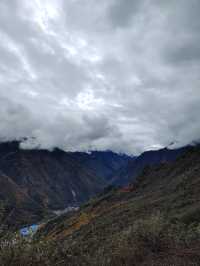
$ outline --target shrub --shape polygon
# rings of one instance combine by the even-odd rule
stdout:
[[[159,213],[146,218],[137,220],[125,230],[109,235],[109,239],[102,241],[95,237],[96,232],[94,232],[95,241],[99,241],[99,248],[92,253],[89,246],[84,247],[88,240],[84,239],[81,241],[67,239],[61,242],[37,240],[31,239],[24,239],[20,238],[13,242],[9,240],[11,244],[5,245],[0,245],[0,265],[5,266],[34,266],[38,265],[45,266],[63,265],[74,266],[139,266],[150,265],[159,266],[164,265],[169,266],[174,265],[178,266],[191,265],[195,266],[200,265],[200,225],[196,223],[188,225],[176,221],[170,222]]]

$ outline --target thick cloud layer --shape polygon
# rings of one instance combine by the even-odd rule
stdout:
[[[22,144],[24,148],[38,147],[51,149],[56,146],[68,150],[111,149],[115,151],[137,154],[147,149],[163,147],[174,141],[178,147],[200,138],[200,23],[199,16],[200,0],[151,0],[104,0],[100,1],[92,0],[0,0],[0,140],[7,140],[29,138]]]

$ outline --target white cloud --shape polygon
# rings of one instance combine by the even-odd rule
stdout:
[[[166,1],[131,0],[131,1],[104,0],[98,3],[94,0],[83,1],[79,0],[36,0],[24,1],[15,0],[11,1],[1,0],[0,5],[0,104],[0,139],[9,139],[27,137],[34,137],[24,143],[24,147],[38,146],[51,149],[56,146],[68,150],[109,149],[131,153],[138,153],[147,149],[164,146],[176,140],[181,146],[199,138],[200,132],[199,114],[200,98],[200,55],[199,42],[200,38],[199,27],[199,0],[177,2],[172,0]]]

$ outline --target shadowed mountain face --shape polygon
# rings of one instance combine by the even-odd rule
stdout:
[[[18,226],[18,224],[28,223],[37,221],[41,219],[47,214],[44,209],[25,192],[9,177],[0,171],[0,222],[3,230],[8,225],[12,227]]]
[[[199,253],[200,244],[199,239],[200,209],[200,147],[190,148],[174,162],[167,163],[147,168],[138,178],[136,183],[133,183],[129,190],[119,189],[112,190],[105,194],[91,201],[77,212],[65,215],[48,222],[41,230],[38,235],[56,243],[55,246],[65,245],[66,251],[75,263],[70,265],[86,265],[81,261],[87,253],[87,265],[100,265],[100,263],[94,264],[94,262],[102,262],[102,265],[179,265],[199,265],[200,258]],[[113,264],[103,262],[114,260]],[[68,260],[67,256],[62,265]],[[75,261],[79,257],[79,264]]]
[[[2,208],[4,208],[4,213],[2,210],[2,220],[9,224],[15,222],[16,212],[20,219],[20,213],[29,214],[25,223],[28,223],[33,216],[37,219],[32,219],[39,221],[42,216],[43,210],[59,209],[63,209],[70,205],[77,205],[87,200],[102,190],[108,183],[109,178],[112,173],[121,167],[127,164],[129,157],[122,155],[118,155],[111,152],[94,152],[90,154],[82,153],[67,153],[61,150],[57,149],[51,152],[46,150],[23,150],[19,148],[19,142],[0,143],[0,185],[0,199]],[[21,222],[24,223],[24,215],[21,215]]]
[[[60,221],[63,225],[66,221],[66,226],[63,230],[67,229],[69,219],[75,219],[75,220],[84,214],[90,217],[86,224],[90,224],[90,220],[93,222],[101,220],[103,224],[109,222],[109,226],[125,227],[137,218],[150,215],[156,212],[162,212],[169,216],[169,217],[179,219],[187,223],[194,222],[200,222],[200,146],[197,147],[190,147],[178,158],[174,162],[170,162],[146,168],[140,176],[131,184],[127,190],[123,188],[116,188],[98,196],[92,200],[77,212],[73,215],[64,215],[56,220],[53,221],[52,229],[50,221],[46,228],[46,233],[51,234],[52,231],[56,237],[56,227],[58,230]],[[69,223],[72,225],[70,232],[73,232],[73,223]],[[62,238],[62,232],[60,232],[58,236]],[[77,229],[74,226],[74,233]],[[104,230],[108,229],[105,225]]]
[[[155,265],[160,266],[164,265],[169,266],[174,265],[178,266],[187,265],[200,265],[200,196],[200,146],[187,148],[175,161],[168,162],[162,160],[160,164],[155,164],[145,168],[141,174],[127,187],[107,189],[91,199],[78,210],[74,210],[68,213],[42,223],[32,242],[27,245],[20,241],[16,247],[11,247],[9,253],[7,245],[0,255],[0,261],[2,265],[6,265],[12,260],[14,266],[16,261],[21,265],[38,265],[38,261],[45,265],[66,265],[79,266],[109,265],[116,266],[121,265],[134,266]],[[12,181],[11,178],[1,172],[1,199],[6,200],[6,194],[2,187],[12,195],[9,199],[9,203],[23,209],[23,216],[31,206],[36,207],[36,200],[32,203],[28,193],[19,185]],[[56,150],[52,154],[60,163],[66,160],[63,152]],[[21,252],[23,246],[26,252]],[[27,204],[25,209],[24,202]]]
[[[106,182],[110,182],[116,175],[121,168],[125,168],[128,164],[129,162],[134,160],[137,157],[130,157],[124,154],[117,154],[111,151],[93,151],[89,154],[81,152],[70,153],[70,154],[75,160],[81,164],[84,164],[87,168],[92,170],[96,175],[104,178]]]
[[[23,223],[21,224],[38,221],[50,210],[56,210],[63,209],[69,206],[78,205],[86,201],[100,192],[106,187],[111,184],[123,185],[129,182],[142,172],[145,166],[159,164],[157,163],[172,161],[185,150],[184,149],[174,150],[169,150],[165,149],[158,151],[153,151],[147,152],[136,158],[124,155],[116,154],[110,151],[100,152],[95,151],[90,153],[76,152],[67,152],[57,149],[53,151],[41,150],[23,150],[19,148],[19,142],[15,141],[0,144],[0,185],[0,206],[2,209],[1,220],[10,225]]]
[[[185,147],[183,148],[171,150],[166,148],[160,150],[150,151],[145,152],[136,158],[128,162],[127,166],[121,168],[113,179],[112,182],[116,185],[126,185],[136,179],[136,177],[140,175],[144,169],[145,167],[150,166],[157,165],[161,163],[172,162],[179,156],[189,148]]]

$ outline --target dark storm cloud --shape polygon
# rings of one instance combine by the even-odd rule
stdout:
[[[200,2],[197,0],[188,1],[185,0],[181,1],[174,1],[173,3],[174,9],[172,10],[170,5],[166,6],[166,10],[168,10],[168,17],[166,23],[171,23],[166,25],[165,25],[167,36],[166,34],[164,50],[166,60],[173,64],[187,64],[192,63],[200,60],[200,51],[199,47],[200,37],[200,21],[198,15],[200,8]]]
[[[200,100],[200,51],[199,47],[200,35],[200,22],[199,18],[200,2],[196,0],[165,1],[133,0],[103,0],[99,2],[92,0],[33,0],[29,1],[21,0],[0,0],[0,7],[0,120],[0,138],[4,140],[28,138],[22,145],[24,148],[39,147],[51,149],[56,146],[68,150],[110,149],[130,153],[139,153],[147,149],[163,147],[173,141],[180,146],[199,138],[200,134],[199,112]]]
[[[139,11],[139,10],[142,6],[144,1],[142,0],[125,0],[127,1],[121,0],[117,0],[119,1],[113,1],[112,5],[111,5],[108,13],[110,17],[110,19],[114,27],[126,27],[131,21],[133,17],[138,15]]]

